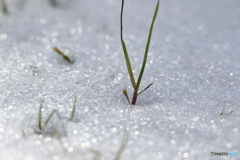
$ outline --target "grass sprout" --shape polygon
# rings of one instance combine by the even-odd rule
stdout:
[[[117,152],[115,157],[114,160],[120,160],[122,154],[126,147],[128,141],[129,135],[129,131],[125,131],[123,138],[123,140],[119,149]]]
[[[76,109],[77,97],[75,97],[75,98],[72,110],[70,117],[70,121],[73,121],[74,116]]]
[[[125,43],[123,39],[123,24],[122,20],[123,18],[123,14],[124,0],[122,0],[121,12],[120,19],[120,23],[121,29],[120,27],[121,42],[123,50],[127,68],[132,86],[134,90],[134,91],[131,104],[134,105],[136,104],[137,99],[138,95],[139,95],[149,88],[153,83],[149,84],[145,89],[140,92],[138,92],[141,82],[145,68],[147,60],[149,47],[150,45],[152,34],[153,29],[156,18],[158,13],[159,5],[159,0],[158,1],[156,5],[150,28],[149,30],[147,42],[146,44],[144,56],[141,69],[138,78],[136,82],[134,76],[132,69],[131,64],[128,53]],[[130,103],[129,97],[125,88],[122,92],[123,92],[129,103]]]
[[[68,55],[67,55],[62,51],[56,47],[53,47],[53,50],[61,56],[62,58],[70,63],[74,63],[74,61],[72,61]]]
[[[9,13],[7,5],[5,1],[6,0],[0,0],[1,1],[2,9],[3,14],[7,15]]]
[[[43,129],[42,120],[42,111],[44,100],[42,100],[39,107],[38,122],[38,126],[39,130],[42,130]],[[53,115],[53,114],[57,112],[57,110],[53,110],[49,115],[46,120],[44,124],[45,125],[47,125],[51,119]]]
[[[233,110],[228,113],[224,113],[224,112],[226,108],[226,106],[224,106],[222,112],[221,111],[220,115],[229,115],[234,112],[233,111]]]

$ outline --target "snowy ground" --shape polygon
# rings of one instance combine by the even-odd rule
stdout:
[[[129,130],[129,140],[120,160],[179,160],[183,159],[196,160],[238,160],[240,156],[211,156],[210,152],[236,152],[240,154],[240,44],[240,0],[162,0],[154,31],[147,65],[143,79],[142,88],[152,82],[157,81],[148,90],[139,97],[136,106],[129,106],[121,91],[126,88],[132,94],[131,86],[125,64],[119,36],[119,17],[121,4],[119,0],[60,0],[59,6],[54,7],[46,0],[27,0],[22,2],[15,0],[6,0],[9,7],[9,15],[0,14],[0,134],[0,160],[113,160],[122,142],[125,130]],[[139,70],[146,41],[147,33],[157,0],[126,0],[124,15],[124,36],[130,55],[136,76]],[[38,109],[43,98],[43,120],[45,120],[52,110],[57,109],[57,113],[41,132],[38,128]],[[52,50],[55,45],[63,50],[75,60],[75,64],[69,64]],[[75,97],[77,97],[77,107],[73,122],[69,120],[70,115]],[[235,111],[229,115],[220,115],[225,105],[225,113]]]

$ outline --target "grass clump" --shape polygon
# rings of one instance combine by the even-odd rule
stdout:
[[[6,0],[0,0],[1,1],[2,9],[3,14],[7,15],[9,13],[7,5],[5,1]]]
[[[137,100],[137,97],[151,86],[154,83],[149,84],[146,88],[139,92],[139,90],[140,84],[142,79],[146,64],[148,55],[148,52],[150,44],[152,33],[155,21],[158,13],[159,5],[159,0],[158,1],[156,5],[156,6],[152,20],[148,35],[148,39],[146,44],[144,56],[141,69],[138,78],[136,82],[134,76],[132,69],[131,64],[128,53],[125,43],[123,39],[123,34],[122,36],[123,30],[122,20],[123,14],[124,0],[122,0],[121,13],[120,19],[121,27],[120,31],[122,48],[123,48],[124,55],[127,67],[127,68],[132,86],[134,90],[134,91],[131,103],[133,105],[135,105]],[[130,104],[130,102],[128,94],[126,89],[125,89],[122,91],[125,96]]]
[[[73,62],[74,64],[74,61],[70,59],[71,58],[58,48],[57,47],[53,47],[53,50],[57,53],[65,60],[72,64]]]
[[[40,131],[43,130],[42,118],[42,114],[43,102],[45,101],[42,101],[39,107],[38,122],[38,128]],[[57,110],[53,110],[49,115],[44,123],[44,126],[46,126],[49,122],[54,114],[55,112],[56,114]]]
[[[39,107],[38,118],[38,127],[39,131],[41,131],[45,128],[43,127],[46,126],[50,121],[55,113],[56,113],[58,117],[59,117],[59,116],[56,109],[55,109],[48,115],[46,120],[45,120],[43,124],[42,116],[42,112],[44,100],[42,100]],[[76,109],[77,99],[77,97],[75,97],[72,110],[70,116],[69,120],[72,121],[73,121]]]

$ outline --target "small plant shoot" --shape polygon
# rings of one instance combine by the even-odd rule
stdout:
[[[43,129],[42,122],[42,114],[43,102],[44,102],[42,99],[40,106],[39,107],[38,122],[38,129],[41,131]],[[51,119],[55,112],[56,114],[57,110],[53,110],[47,118],[45,122],[44,121],[44,125],[47,125]]]
[[[123,18],[123,14],[124,0],[122,0],[121,12],[120,21],[120,30],[121,42],[123,50],[127,68],[132,86],[134,90],[134,92],[132,98],[131,104],[134,105],[136,104],[137,98],[140,94],[147,90],[153,83],[149,84],[146,88],[139,92],[139,89],[147,61],[148,53],[149,48],[152,35],[152,33],[155,21],[158,13],[159,5],[159,0],[158,0],[152,20],[148,35],[147,43],[146,44],[144,56],[141,69],[138,78],[136,82],[134,76],[132,69],[131,64],[128,53],[125,43],[123,39]],[[130,102],[128,94],[126,89],[125,88],[122,92],[130,104]]]
[[[62,58],[70,63],[74,63],[74,61],[70,59],[68,55],[67,55],[62,51],[56,47],[53,47],[53,50],[61,56]]]

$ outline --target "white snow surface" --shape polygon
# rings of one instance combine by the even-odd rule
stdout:
[[[120,41],[120,14],[121,0],[59,0],[59,5],[55,7],[46,0],[6,0],[9,11],[9,15],[0,14],[0,154],[0,160],[113,160],[122,142],[125,130],[129,132],[129,138],[120,160],[180,160],[184,159],[193,160],[238,160],[240,156],[211,156],[211,152],[240,152],[240,44],[240,0],[162,0],[154,29],[146,67],[140,89],[155,81],[151,87],[138,97],[137,106],[129,105],[121,91],[126,88],[131,97],[133,92],[127,71]],[[130,56],[135,76],[138,76],[141,65],[150,24],[157,0],[126,0],[124,11],[124,37]],[[38,127],[39,105],[44,98],[42,117],[44,122],[53,109],[57,110],[48,124],[40,131]],[[55,45],[76,61],[72,64],[68,63],[52,50]],[[77,99],[77,105],[73,121],[69,120],[75,96]],[[220,115],[225,105],[225,114],[234,111],[228,115]]]

